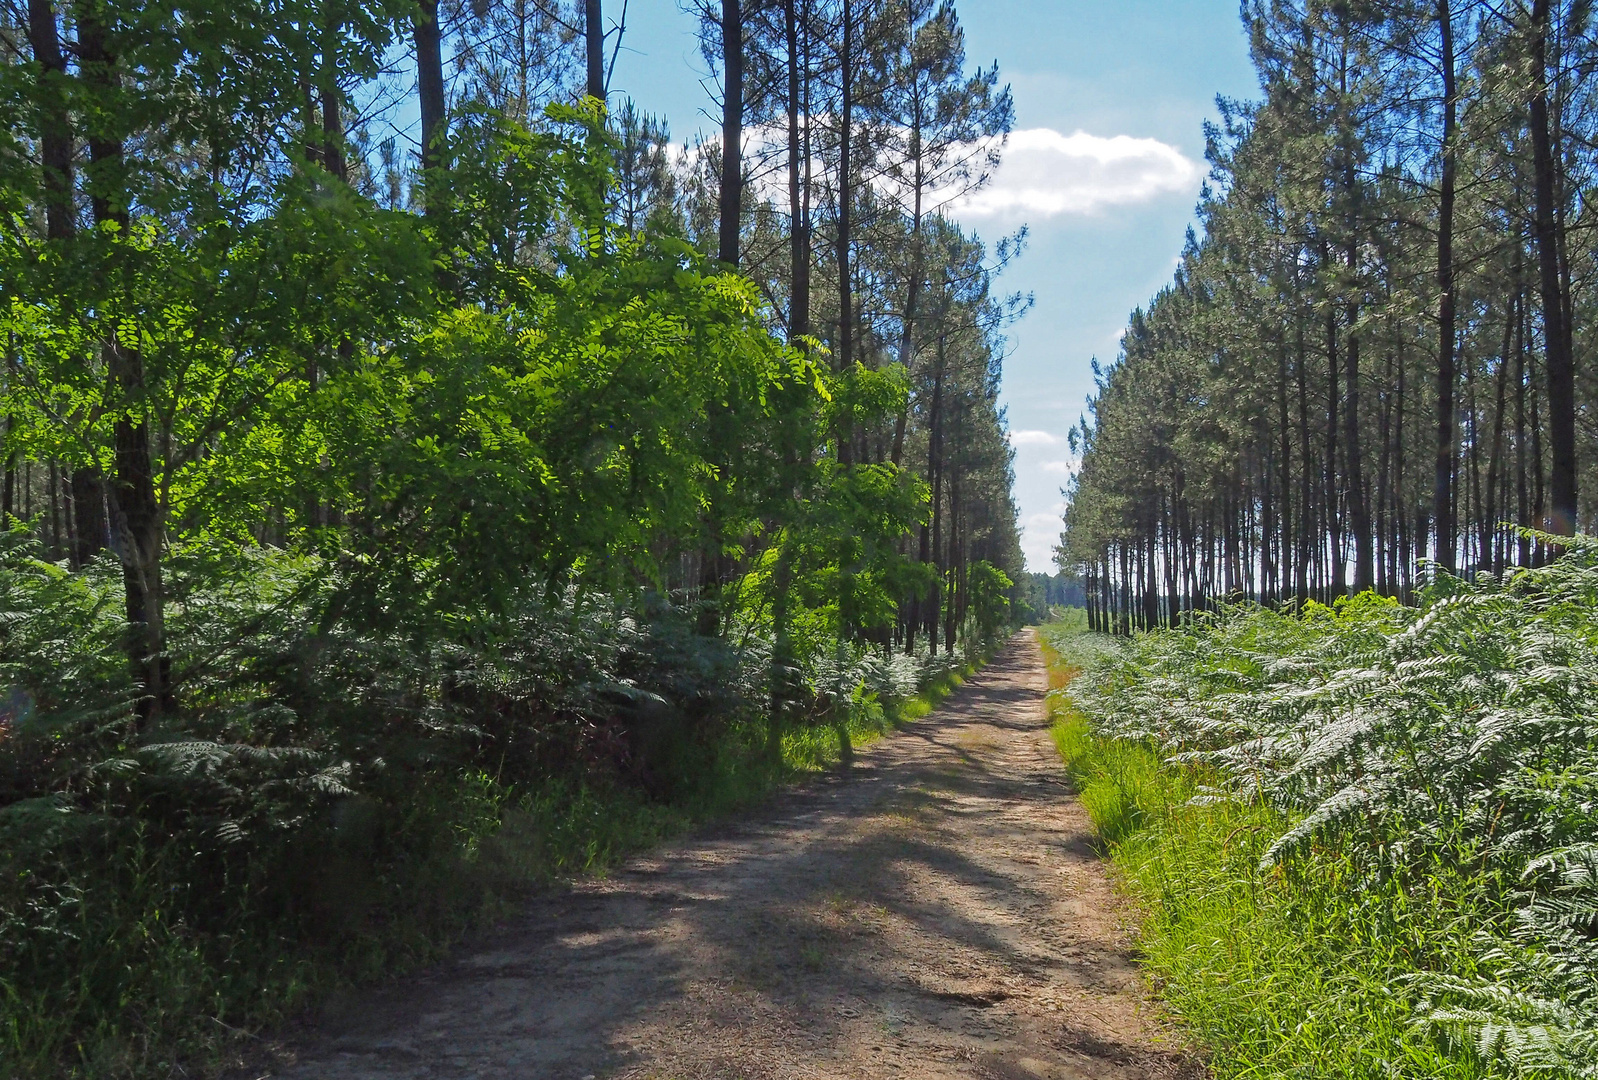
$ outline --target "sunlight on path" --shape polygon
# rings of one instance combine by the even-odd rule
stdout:
[[[854,769],[778,799],[755,816],[634,861],[608,879],[584,882],[530,906],[523,920],[443,967],[348,1008],[326,1034],[275,1075],[290,1080],[681,1078],[951,1077],[1038,1078],[1195,1078],[1204,1076],[1158,1019],[1134,966],[1124,911],[1090,845],[1090,825],[1064,784],[1044,721],[1045,674],[1030,631],[927,719],[861,753]]]

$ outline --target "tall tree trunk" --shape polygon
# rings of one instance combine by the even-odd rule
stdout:
[[[839,308],[839,368],[848,371],[853,365],[853,308],[851,259],[852,225],[852,138],[854,94],[854,21],[852,0],[843,0],[842,17],[842,46],[840,54],[840,146],[836,251],[838,270]]]
[[[1356,173],[1355,135],[1351,122],[1345,118],[1342,156],[1346,243],[1344,256],[1348,293],[1345,298],[1344,383],[1344,462],[1349,525],[1354,535],[1355,565],[1353,588],[1357,593],[1372,588],[1374,583],[1373,541],[1360,438],[1360,335],[1358,329],[1362,285],[1359,266],[1360,238],[1360,193]],[[1346,39],[1342,53],[1340,85],[1346,101],[1348,65]],[[1339,580],[1343,577],[1345,559],[1339,559]]]
[[[115,474],[109,487],[112,529],[123,570],[128,656],[141,690],[138,712],[142,726],[152,723],[172,707],[168,659],[165,653],[162,563],[164,528],[156,488],[150,435],[141,402],[145,396],[145,369],[141,352],[116,325],[107,325],[101,343],[102,357],[120,400],[128,406],[113,423]],[[115,127],[89,131],[91,205],[97,227],[111,229],[125,237],[130,224],[127,196],[122,186],[125,154],[122,132]],[[99,100],[97,114],[115,124],[121,112],[113,106],[122,91],[117,57],[111,52],[99,5],[90,0],[78,8],[78,52],[84,80]]]
[[[68,241],[76,234],[73,190],[73,135],[67,102],[67,73],[59,36],[56,14],[52,0],[28,0],[28,34],[35,61],[39,66],[40,111],[39,124],[47,237],[52,241]]]
[[[444,206],[435,189],[437,185],[434,174],[445,166],[444,145],[446,137],[446,108],[441,47],[441,29],[439,21],[438,0],[418,0],[416,12],[413,17],[413,33],[417,64],[417,77],[421,132],[421,165],[423,173],[424,211],[430,218],[443,213]]]
[[[31,49],[40,68],[40,142],[47,238],[64,246],[76,237],[76,211],[74,197],[74,138],[67,102],[67,73],[59,33],[57,15],[52,0],[28,0],[28,34]],[[74,468],[68,484],[72,517],[70,562],[77,569],[92,559],[104,546],[106,531],[99,469],[93,465]]]
[[[1538,245],[1541,294],[1545,332],[1547,395],[1550,458],[1549,479],[1549,530],[1560,535],[1573,535],[1577,522],[1577,484],[1574,374],[1560,274],[1555,202],[1555,173],[1558,166],[1550,134],[1547,41],[1550,29],[1549,0],[1534,0],[1532,11],[1532,74],[1536,82],[1529,112],[1534,153],[1535,233]]]
[[[913,169],[912,181],[911,254],[904,308],[901,314],[901,330],[898,362],[909,372],[914,360],[914,333],[923,276],[925,272],[923,243],[924,191],[926,183],[922,130],[923,124],[921,97],[917,91],[909,136]],[[895,465],[900,464],[907,429],[909,402],[900,409],[896,420],[890,461]]]
[[[719,201],[720,216],[718,253],[721,261],[735,267],[739,264],[743,173],[742,147],[744,103],[744,50],[741,0],[722,0],[721,26],[724,74],[721,167]]]
[[[1286,342],[1284,338],[1277,342],[1277,378],[1276,393],[1278,440],[1278,515],[1275,595],[1273,599],[1279,602],[1285,600],[1291,588],[1292,559],[1295,518],[1292,502],[1292,428],[1289,415],[1288,354]]]
[[[1408,540],[1408,506],[1405,481],[1406,458],[1405,453],[1405,427],[1407,396],[1407,359],[1404,336],[1396,333],[1394,347],[1397,371],[1394,413],[1393,496],[1393,547],[1394,573],[1397,594],[1405,603],[1409,602],[1413,567]]]
[[[1494,573],[1500,574],[1504,571],[1495,540],[1500,532],[1498,519],[1501,515],[1499,489],[1502,481],[1507,381],[1514,328],[1518,321],[1518,297],[1511,300],[1503,338],[1503,345],[1495,378],[1495,405],[1493,431],[1488,468],[1487,495],[1481,536],[1485,549],[1484,558],[1489,562]]]
[[[1546,475],[1543,432],[1543,403],[1545,396],[1544,388],[1538,384],[1535,370],[1529,376],[1531,444],[1532,452],[1532,517],[1538,529],[1546,531],[1548,527]],[[1533,565],[1542,565],[1545,551],[1543,541],[1537,541],[1533,553]]]
[[[1395,574],[1390,564],[1391,545],[1387,525],[1391,518],[1393,442],[1392,437],[1393,400],[1391,394],[1379,394],[1377,399],[1380,446],[1377,476],[1376,516],[1372,528],[1381,545],[1377,555],[1378,591],[1383,595],[1396,595]],[[1382,384],[1389,387],[1393,385],[1394,353],[1389,350],[1386,355]]]
[[[1479,548],[1479,530],[1481,523],[1481,460],[1480,412],[1477,390],[1476,365],[1468,362],[1465,367],[1465,405],[1469,443],[1469,450],[1466,460],[1468,467],[1468,482],[1463,485],[1468,504],[1468,511],[1462,515],[1464,560],[1465,571],[1472,577],[1479,568],[1481,554]],[[1473,560],[1471,551],[1474,543],[1478,547]],[[1462,486],[1456,481],[1456,491]]]
[[[326,171],[341,183],[348,181],[348,172],[344,149],[345,134],[341,116],[340,93],[338,82],[338,44],[342,29],[341,21],[335,16],[331,16],[327,25],[322,52],[320,96],[322,117],[323,141],[322,159]]]
[[[1328,571],[1322,579],[1327,591],[1323,599],[1327,602],[1346,593],[1347,574],[1343,554],[1343,519],[1339,509],[1340,495],[1338,481],[1338,440],[1341,397],[1339,382],[1341,375],[1337,340],[1335,311],[1329,306],[1325,316],[1325,329],[1327,340],[1328,378],[1327,383],[1328,407],[1323,475],[1323,512],[1330,549]]]
[[[929,421],[928,472],[931,488],[931,560],[935,562],[939,556],[941,540],[943,482],[943,392],[945,353],[945,339],[939,336],[937,353],[937,368],[934,374]],[[936,574],[933,578],[926,601],[927,630],[932,651],[936,652],[937,640],[936,622],[939,603],[939,589]],[[921,563],[924,567],[929,563],[927,526],[922,527]]]
[[[1528,438],[1526,409],[1527,389],[1526,351],[1528,347],[1528,306],[1522,298],[1518,317],[1515,351],[1516,399],[1515,403],[1516,449],[1516,523],[1524,528],[1531,524],[1529,517],[1527,442]],[[1529,538],[1523,535],[1519,539],[1517,564],[1523,567],[1530,565],[1531,553]],[[1517,274],[1517,290],[1524,290]],[[1517,250],[1516,266],[1520,264],[1519,254]]]
[[[602,0],[584,0],[585,24],[586,94],[604,103],[607,97],[604,58],[604,42],[605,36],[602,13]]]
[[[64,553],[63,521],[61,499],[60,467],[58,462],[51,458],[46,464],[47,493],[49,504],[48,522],[50,537],[50,557],[52,562],[61,559]]]
[[[807,62],[801,73],[801,63],[806,54],[801,52],[797,0],[784,0],[784,21],[787,49],[788,190],[790,207],[790,271],[791,277],[789,323],[788,329],[790,340],[810,334],[809,292],[810,262],[810,230],[804,180],[809,155],[807,133],[801,133],[802,114],[801,83],[808,85],[809,73]],[[807,110],[803,122],[808,129]]]
[[[1300,485],[1299,531],[1295,563],[1297,596],[1301,603],[1310,599],[1311,586],[1309,577],[1313,515],[1313,455],[1309,414],[1306,353],[1304,342],[1302,318],[1295,328],[1295,354],[1301,470]]]
[[[1374,586],[1373,534],[1361,452],[1359,420],[1360,394],[1359,379],[1360,337],[1353,329],[1358,316],[1358,303],[1350,303],[1348,312],[1349,332],[1345,335],[1344,352],[1344,380],[1345,386],[1344,431],[1346,471],[1346,497],[1349,503],[1349,519],[1354,534],[1355,560],[1354,592],[1362,592]],[[1356,247],[1351,244],[1348,256],[1351,272],[1357,256]]]
[[[9,529],[16,525],[15,504],[16,499],[18,458],[15,451],[11,450],[5,455],[3,487],[0,487],[0,528]],[[15,423],[14,417],[8,414],[5,418],[5,434],[8,440]],[[7,363],[9,367],[16,362],[8,349]]]
[[[1456,323],[1455,274],[1453,262],[1453,238],[1456,192],[1456,150],[1457,106],[1456,67],[1450,0],[1438,0],[1437,13],[1442,42],[1442,72],[1444,92],[1444,117],[1436,266],[1439,301],[1437,392],[1438,405],[1433,510],[1437,536],[1435,560],[1448,571],[1457,569],[1457,524],[1455,519],[1453,481],[1457,457],[1454,393],[1457,377],[1455,369]]]

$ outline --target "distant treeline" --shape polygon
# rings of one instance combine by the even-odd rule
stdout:
[[[1028,621],[1047,621],[1052,609],[1058,607],[1083,608],[1087,602],[1082,582],[1070,574],[1059,572],[1052,575],[1032,572],[1024,575],[1018,583],[1021,603],[1024,609],[1020,617]]]

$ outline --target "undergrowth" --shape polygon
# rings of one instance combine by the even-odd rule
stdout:
[[[0,685],[11,688],[0,706],[0,1079],[202,1075],[228,1064],[257,1033],[345,985],[387,976],[434,958],[473,926],[506,912],[530,889],[564,876],[595,872],[698,821],[744,807],[801,773],[830,766],[851,748],[924,714],[958,682],[978,655],[883,655],[835,641],[798,657],[774,755],[768,718],[770,654],[755,635],[744,650],[695,632],[691,612],[588,595],[528,595],[504,615],[445,625],[366,625],[337,615],[338,574],[311,559],[270,552],[217,556],[195,551],[177,558],[170,621],[181,697],[159,727],[141,727],[126,666],[117,661],[120,578],[110,562],[75,575],[34,559],[30,545],[0,536]]]
[[[1166,999],[1210,1049],[1217,1077],[1598,1077],[1598,809],[1598,568],[1585,548],[1548,567],[1496,581],[1440,578],[1420,609],[1366,595],[1293,613],[1238,607],[1127,641],[1045,627],[1056,744],[1104,845],[1145,914],[1141,944],[1148,970]]]

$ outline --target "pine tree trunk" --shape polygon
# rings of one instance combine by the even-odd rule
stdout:
[[[1487,477],[1487,497],[1481,534],[1484,550],[1484,560],[1488,562],[1494,574],[1502,574],[1504,568],[1496,538],[1500,531],[1498,521],[1501,516],[1499,494],[1503,474],[1502,463],[1504,439],[1509,353],[1513,343],[1513,330],[1518,321],[1516,309],[1519,298],[1512,300],[1505,326],[1502,349],[1495,378],[1495,402],[1493,430]]]
[[[740,262],[740,241],[743,176],[742,142],[743,138],[744,82],[743,20],[740,0],[722,0],[721,28],[724,72],[718,251],[719,260],[735,268]]]
[[[74,199],[74,137],[67,102],[67,73],[54,4],[49,0],[28,0],[28,37],[35,61],[39,66],[41,109],[39,120],[41,162],[47,239],[64,245],[76,238],[77,226]],[[74,469],[69,482],[72,523],[69,557],[73,568],[81,568],[103,548],[106,532],[98,469],[89,465]]]
[[[804,185],[805,167],[808,161],[808,136],[801,133],[801,81],[808,85],[809,73],[807,62],[801,74],[800,28],[796,0],[784,0],[784,21],[788,54],[787,73],[788,177],[790,211],[790,288],[789,335],[790,340],[810,334],[809,293],[810,233]],[[807,110],[805,122],[808,128]]]
[[[923,201],[926,182],[922,149],[922,131],[921,100],[918,92],[910,136],[913,165],[912,186],[912,209],[910,234],[911,254],[904,309],[901,315],[901,330],[898,361],[908,373],[912,368],[914,357],[914,332],[924,271],[923,230]],[[891,455],[893,465],[900,465],[907,428],[909,402],[900,409],[896,418]]]
[[[1327,386],[1328,403],[1322,497],[1324,518],[1330,547],[1328,573],[1321,577],[1326,591],[1323,599],[1327,602],[1346,593],[1346,567],[1341,557],[1343,545],[1342,515],[1339,511],[1338,468],[1338,440],[1340,409],[1340,367],[1337,343],[1335,312],[1328,307],[1325,317],[1325,330],[1327,342],[1328,379]]]
[[[1296,555],[1296,593],[1301,603],[1308,600],[1311,594],[1310,570],[1311,532],[1314,516],[1312,506],[1313,470],[1313,456],[1309,415],[1306,353],[1303,337],[1303,328],[1301,322],[1295,333],[1295,362],[1297,381],[1298,416],[1301,467],[1300,486],[1299,534]]]
[[[1361,453],[1359,419],[1360,390],[1359,383],[1360,337],[1351,331],[1345,336],[1344,359],[1345,402],[1344,419],[1345,459],[1347,463],[1346,497],[1348,501],[1350,522],[1354,535],[1355,563],[1354,592],[1362,592],[1374,586],[1373,536]],[[1357,305],[1350,305],[1349,322],[1351,329],[1357,318]],[[1357,257],[1351,248],[1349,256],[1351,262]]]
[[[1457,525],[1454,515],[1453,479],[1457,457],[1454,393],[1457,378],[1455,367],[1456,303],[1452,244],[1455,214],[1457,98],[1451,0],[1438,0],[1437,13],[1442,43],[1442,74],[1444,89],[1444,118],[1437,246],[1437,278],[1439,299],[1437,387],[1438,417],[1433,508],[1437,539],[1436,561],[1450,572],[1457,568]]]
[[[1529,306],[1524,300],[1524,287],[1517,272],[1516,279],[1520,297],[1516,336],[1515,361],[1516,398],[1515,403],[1516,523],[1524,528],[1531,524],[1528,491],[1527,442],[1527,374],[1526,351],[1529,346],[1528,335]],[[1518,541],[1518,565],[1523,567],[1531,565],[1531,541],[1523,534]],[[1520,253],[1517,249],[1516,258],[1517,271],[1520,264]]]
[[[444,167],[444,141],[446,137],[446,108],[441,47],[441,30],[439,22],[438,0],[417,0],[417,10],[413,16],[413,35],[417,64],[418,97],[421,126],[421,165],[423,173],[424,211],[430,217],[440,215],[444,208],[433,174]]]
[[[322,53],[320,97],[321,102],[323,137],[323,164],[327,172],[341,183],[348,181],[348,171],[344,151],[344,131],[341,112],[337,64],[337,47],[342,28],[341,22],[336,16],[330,18],[326,31]]]
[[[852,0],[843,0],[839,75],[840,79],[840,131],[836,255],[838,270],[839,312],[838,364],[840,370],[847,371],[853,366],[854,323],[851,262],[852,224],[852,151],[854,92],[854,21]]]
[[[1558,166],[1550,135],[1547,42],[1549,34],[1549,0],[1534,0],[1532,11],[1532,72],[1536,83],[1530,109],[1530,122],[1534,153],[1535,228],[1538,250],[1544,325],[1550,458],[1549,481],[1549,530],[1560,535],[1573,535],[1577,522],[1577,484],[1574,375],[1559,264],[1555,201],[1555,173]]]
[[[942,392],[945,373],[945,340],[940,336],[931,404],[928,462],[931,486],[931,507],[932,511],[931,532],[932,561],[937,565],[942,549],[943,496],[944,476],[943,462],[944,426]],[[933,575],[926,603],[927,630],[932,651],[936,652],[939,612],[941,599],[940,588],[942,566],[938,565],[939,573]]]
[[[607,97],[604,58],[604,41],[605,35],[602,12],[602,0],[584,0],[585,21],[584,26],[586,81],[586,94],[604,103]]]
[[[125,648],[142,693],[138,708],[141,727],[157,721],[172,705],[164,636],[164,596],[162,575],[163,521],[156,493],[150,434],[145,417],[134,409],[116,418],[113,425],[115,472],[110,486],[111,524],[122,566],[128,634]],[[125,193],[115,186],[124,168],[124,144],[119,130],[93,130],[88,137],[92,173],[91,202],[96,225],[126,235],[130,222]],[[99,98],[114,99],[122,89],[117,57],[111,53],[97,4],[83,4],[78,11],[78,51],[84,79]],[[100,345],[109,380],[123,402],[138,403],[145,395],[145,367],[139,349],[126,345],[116,325],[107,326]]]

